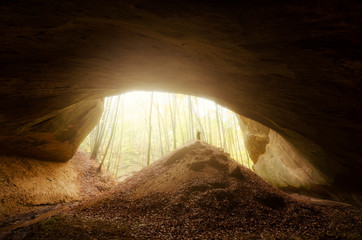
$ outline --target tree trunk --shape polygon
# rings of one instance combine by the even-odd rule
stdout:
[[[108,151],[109,148],[112,141],[112,139],[115,133],[116,126],[117,114],[118,116],[119,103],[120,97],[118,96],[116,108],[116,112],[115,114],[113,123],[109,140],[107,146],[105,150],[105,152],[101,162],[97,170],[97,172],[100,172],[101,169],[107,155]]]
[[[173,106],[172,108],[170,93],[168,96],[169,107],[171,119],[171,124],[173,136],[173,149],[176,149],[176,135],[175,118],[175,113],[174,115],[175,107],[175,100],[174,98]]]
[[[216,116],[218,129],[219,139],[219,144],[220,144],[219,146],[223,147],[222,144],[222,136],[220,123],[219,116],[219,111],[218,106],[215,102],[216,110]]]
[[[193,139],[195,138],[194,131],[193,117],[192,104],[191,100],[191,96],[188,96],[189,113],[190,129],[189,129],[190,131],[190,138]]]
[[[97,131],[94,145],[93,150],[91,156],[92,159],[97,160],[98,153],[102,142],[103,140],[105,130],[108,120],[108,118],[110,110],[111,100],[109,99],[106,105],[105,111],[100,122],[97,127]]]
[[[196,104],[196,108],[197,109],[193,108],[193,111],[195,115],[195,117],[200,127],[200,133],[202,133],[203,137],[203,139],[206,139],[207,137],[207,135],[205,131],[203,126],[202,125],[199,115],[198,106],[198,102],[196,97],[194,97],[194,99]]]
[[[154,102],[155,108],[156,108],[158,112],[157,116],[158,116],[157,120],[158,120],[159,138],[160,144],[160,150],[161,156],[164,156],[164,151],[163,146],[162,135],[161,120],[160,112],[158,110],[158,102],[157,104],[155,103]]]
[[[150,106],[149,115],[149,131],[148,142],[147,159],[147,165],[151,164],[150,163],[150,158],[151,142],[152,126],[152,115],[153,99],[153,94],[154,94],[152,91],[151,96]]]
[[[120,162],[122,158],[122,145],[123,141],[124,123],[124,96],[122,96],[121,99],[121,130],[120,135],[119,150],[117,160],[117,165],[115,171],[115,177],[116,179],[118,175]]]
[[[237,129],[238,126],[237,125],[238,123],[235,115],[234,113],[233,118],[234,126],[236,134],[235,133],[236,137],[236,138],[238,150],[240,157],[241,164],[244,165],[243,162],[242,152],[240,147],[240,143]]]

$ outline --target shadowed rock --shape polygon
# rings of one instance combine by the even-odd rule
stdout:
[[[261,1],[183,1],[171,2],[162,0],[152,1],[74,1],[70,4],[61,1],[45,0],[21,1],[6,1],[1,4],[0,43],[1,88],[0,95],[0,150],[2,154],[27,156],[44,160],[65,161],[70,158],[83,139],[98,121],[101,109],[98,105],[88,112],[89,102],[99,102],[101,98],[131,90],[154,90],[184,93],[209,98],[248,118],[252,119],[280,134],[303,158],[319,172],[322,179],[335,186],[348,187],[348,191],[360,191],[361,181],[362,130],[361,57],[361,36],[360,32],[362,7],[359,1]],[[263,139],[259,139],[259,144],[255,151],[268,150]],[[302,163],[303,172],[308,174],[308,169]],[[76,111],[73,106],[81,106]],[[258,155],[253,153],[252,160]]]

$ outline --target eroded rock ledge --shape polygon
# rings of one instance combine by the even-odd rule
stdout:
[[[92,160],[84,153],[77,152],[75,156],[66,163],[52,162],[47,162],[33,159],[14,157],[0,157],[0,226],[3,222],[7,222],[14,216],[36,210],[45,206],[53,206],[59,204],[70,202],[79,201],[98,196],[99,194],[108,190],[116,185],[117,181],[107,172],[103,170],[98,174],[97,169],[99,164]]]

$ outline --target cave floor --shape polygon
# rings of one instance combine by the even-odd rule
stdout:
[[[77,204],[63,204],[58,206],[48,207],[27,214],[22,220],[18,219],[5,226],[0,226],[0,239],[361,239],[362,233],[361,225],[362,213],[361,209],[347,204],[326,200],[293,195],[293,199],[298,203],[288,203],[289,207],[264,209],[260,212],[259,205],[251,209],[240,206],[232,207],[228,206],[228,200],[220,201],[211,196],[203,197],[203,204],[199,206],[178,206],[175,200],[168,199],[167,194],[156,195],[136,202],[136,206],[127,199],[121,198],[111,200],[107,197],[102,201],[102,205],[97,204],[91,208],[93,200],[85,203],[80,208]],[[192,205],[198,204],[195,201]]]
[[[183,186],[183,190],[176,194],[168,194],[154,193],[137,200],[129,199],[127,195],[117,191],[82,203],[64,204],[57,206],[49,207],[29,213],[21,221],[19,217],[7,226],[0,227],[0,239],[362,239],[362,209],[346,204],[327,200],[311,198],[300,195],[290,195],[290,199],[280,203],[278,194],[269,199],[260,194],[261,199],[267,199],[264,203],[260,204],[247,197],[240,201],[240,193],[234,188],[233,183],[227,182],[223,179],[214,178],[207,181],[194,181],[190,186]],[[211,182],[216,188],[204,192],[203,187]]]
[[[107,192],[71,206],[66,205],[35,212],[33,218],[30,213],[22,223],[19,219],[8,226],[0,227],[0,239],[362,239],[362,213],[361,208],[342,203],[285,193],[271,186],[251,171],[237,163],[221,150],[206,144],[195,143],[180,149],[136,173]]]

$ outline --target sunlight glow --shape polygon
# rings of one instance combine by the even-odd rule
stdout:
[[[100,162],[109,171],[116,177],[124,176],[140,169],[190,140],[195,139],[198,131],[201,133],[201,140],[208,143],[222,148],[230,154],[232,158],[240,162],[245,166],[250,168],[252,164],[245,150],[242,134],[236,115],[231,111],[218,105],[212,101],[187,95],[159,92],[134,91],[118,96],[107,97],[105,103],[105,110],[98,126],[90,133],[79,149],[87,152]],[[152,100],[152,109],[150,104]]]

